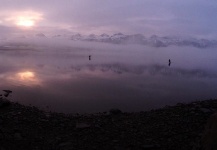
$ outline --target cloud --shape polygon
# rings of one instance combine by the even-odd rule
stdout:
[[[64,29],[70,31],[84,33],[88,34],[93,33],[104,33],[102,32],[111,33],[117,32],[134,33],[141,33],[149,35],[155,34],[162,35],[168,34],[171,35],[187,35],[213,37],[217,37],[217,30],[216,28],[217,22],[215,18],[216,16],[217,3],[213,0],[208,1],[200,0],[185,1],[173,0],[166,0],[162,3],[156,0],[139,0],[135,1],[127,0],[121,0],[117,1],[113,0],[84,0],[80,1],[72,0],[66,0],[62,1],[56,0],[48,0],[44,1],[40,0],[34,0],[30,1],[26,0],[18,0],[14,6],[12,0],[0,0],[1,4],[0,8],[1,12],[5,11],[12,12],[20,12],[27,10],[31,10],[43,14],[43,18],[47,18],[40,22],[39,26],[42,31],[46,27],[51,29],[55,27],[54,32],[58,29]],[[0,19],[2,21],[1,14]]]

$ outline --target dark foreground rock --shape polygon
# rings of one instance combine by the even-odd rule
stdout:
[[[205,150],[216,150],[217,148],[217,113],[215,113],[208,119],[205,130],[202,137],[202,144]]]
[[[5,99],[4,99],[0,97],[0,109],[6,107],[8,107],[11,103],[9,100]]]
[[[201,147],[201,139],[205,126],[206,122],[210,115],[214,113],[217,109],[217,100],[207,100],[205,101],[199,101],[188,104],[178,104],[174,106],[169,106],[159,109],[145,112],[129,113],[124,113],[116,110],[115,112],[84,115],[69,115],[58,113],[50,113],[42,111],[34,107],[25,106],[15,103],[10,103],[12,104],[0,108],[0,150],[48,150],[97,149],[134,150],[153,150],[157,149],[162,150],[199,150]]]

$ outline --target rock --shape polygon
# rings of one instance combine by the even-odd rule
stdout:
[[[82,123],[76,123],[76,128],[89,128],[90,126],[90,124]]]
[[[2,90],[5,92],[4,96],[7,97],[8,97],[11,92],[12,94],[12,91],[10,90]]]
[[[4,139],[4,135],[2,131],[0,129],[0,140]]]
[[[0,150],[7,150],[3,147],[0,147]]]
[[[47,113],[45,114],[48,119],[50,117],[50,113]]]
[[[206,150],[212,150],[217,149],[217,141],[216,143],[217,139],[217,113],[216,113],[212,115],[209,119],[207,123],[205,131],[202,137],[203,148]]]
[[[18,132],[17,131],[14,135],[14,138],[17,140],[22,140],[23,139],[20,133]]]
[[[58,145],[59,149],[60,150],[72,150],[73,148],[73,143],[71,142],[63,142]]]
[[[0,117],[0,125],[4,124],[3,123],[3,121]]]
[[[126,150],[126,148],[121,146],[115,146],[114,149],[117,150]]]
[[[7,107],[11,105],[10,101],[6,99],[0,99],[0,108],[2,108]]]
[[[50,120],[44,119],[40,119],[41,122],[48,122]]]
[[[63,142],[59,144],[59,147],[64,147],[65,146],[72,145],[72,142]]]
[[[122,113],[122,111],[118,109],[112,109],[109,111],[110,115],[117,115]]]
[[[112,142],[116,143],[120,141],[118,140],[112,140]]]
[[[205,113],[211,113],[212,111],[212,110],[205,108],[200,108],[201,111]]]
[[[158,149],[160,147],[153,145],[144,145],[141,147],[145,150],[151,150]]]

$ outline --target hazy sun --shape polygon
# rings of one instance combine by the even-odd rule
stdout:
[[[21,11],[17,12],[17,11],[11,13],[11,15],[9,15],[6,19],[5,17],[5,21],[9,24],[10,23],[15,25],[19,27],[23,27],[28,28],[35,26],[42,20],[44,19],[43,16],[43,14],[38,12],[29,10],[30,11]]]
[[[16,24],[19,26],[30,27],[35,25],[35,24],[34,20],[31,20],[27,18],[20,18],[17,22]]]

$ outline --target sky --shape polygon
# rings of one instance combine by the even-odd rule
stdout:
[[[0,35],[10,35],[34,33],[55,34],[71,33],[92,34],[101,34],[103,33],[112,34],[120,32],[127,34],[135,34],[140,33],[149,36],[153,35],[168,36],[190,36],[202,38],[217,38],[217,2],[214,0],[140,0],[30,0],[0,0]]]

